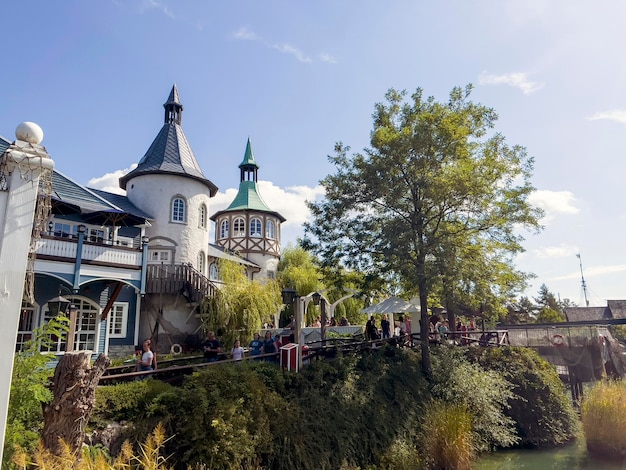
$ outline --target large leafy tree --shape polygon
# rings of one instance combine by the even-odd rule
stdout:
[[[252,333],[260,329],[264,321],[272,320],[282,307],[281,295],[278,282],[268,279],[263,283],[249,280],[244,269],[240,264],[227,260],[219,260],[219,274],[224,286],[216,292],[214,297],[204,299],[200,308],[202,325],[205,331],[212,330],[221,332],[224,343],[230,347],[236,338],[244,341],[252,336]]]
[[[321,272],[314,256],[299,246],[288,246],[282,253],[278,268],[279,280],[282,286],[295,289],[298,294],[302,296],[307,295],[310,293],[322,290],[324,287],[321,281],[322,276]],[[287,324],[293,312],[293,306],[288,306],[282,313],[279,325],[283,326]],[[308,324],[312,323],[317,314],[311,307],[305,314],[305,322]]]
[[[530,183],[533,161],[521,146],[508,146],[503,136],[498,133],[488,134],[498,118],[494,110],[470,101],[471,86],[453,89],[447,103],[439,103],[432,97],[424,98],[421,88],[411,95],[391,89],[386,93],[386,102],[376,104],[371,135],[371,148],[349,156],[349,148],[340,143],[336,145],[336,155],[329,157],[337,171],[320,181],[326,191],[326,199],[309,205],[313,215],[313,221],[305,225],[305,246],[313,248],[326,265],[344,266],[398,280],[408,290],[416,290],[420,300],[420,331],[422,340],[422,371],[429,376],[432,370],[428,345],[428,294],[437,286],[453,297],[509,295],[523,285],[524,275],[512,269],[512,256],[523,250],[518,228],[539,229],[538,219],[542,212],[528,204],[527,197],[534,189]]]

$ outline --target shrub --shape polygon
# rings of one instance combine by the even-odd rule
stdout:
[[[588,451],[593,454],[614,459],[623,459],[626,453],[626,382],[605,381],[596,383],[587,393],[582,403],[581,414],[583,428],[586,438],[586,443]]]
[[[433,397],[450,405],[458,405],[470,411],[473,417],[472,422],[473,444],[478,452],[489,451],[496,447],[509,447],[517,443],[518,439],[515,432],[515,423],[506,413],[508,402],[513,396],[510,383],[493,371],[485,370],[476,364],[470,363],[463,355],[463,350],[459,348],[437,348],[433,353],[433,380],[432,391]]]
[[[554,367],[531,349],[515,347],[500,347],[496,348],[467,348],[468,357],[477,362],[484,368],[499,374],[513,385],[513,395],[508,402],[509,406],[505,411],[506,415],[515,421],[518,435],[522,445],[543,447],[563,444],[575,438],[580,433],[580,423],[572,402]]]
[[[465,405],[448,403],[441,401],[434,401],[429,408],[424,429],[424,449],[428,456],[428,467],[437,470],[442,469],[469,470],[474,459],[473,426],[473,416]]]

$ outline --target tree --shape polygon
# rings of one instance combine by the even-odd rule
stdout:
[[[306,242],[322,259],[325,265],[345,266],[371,274],[397,278],[405,288],[416,289],[420,299],[422,370],[428,377],[432,373],[428,344],[428,294],[434,287],[441,284],[442,273],[451,278],[445,289],[462,286],[465,292],[483,295],[489,290],[503,289],[510,293],[523,287],[523,275],[512,276],[512,257],[523,250],[518,228],[539,230],[540,210],[531,206],[526,199],[534,189],[530,183],[533,161],[521,146],[509,147],[500,133],[487,136],[497,120],[496,111],[468,100],[472,87],[452,89],[448,103],[438,103],[432,96],[424,100],[421,88],[407,99],[406,93],[390,89],[386,95],[386,103],[376,103],[370,149],[348,156],[349,148],[340,143],[335,146],[336,154],[328,158],[336,167],[336,172],[320,181],[327,193],[323,201],[309,204],[314,219],[305,225]],[[491,287],[489,281],[499,276],[509,280]]]
[[[283,252],[278,267],[279,279],[282,286],[292,288],[300,295],[307,295],[312,292],[321,291],[324,287],[320,280],[322,276],[314,256],[301,247],[298,246],[294,247],[287,247]],[[281,318],[281,327],[289,322],[289,318],[293,313],[292,307],[288,306]],[[305,320],[307,324],[312,323],[316,315],[312,310],[305,312]]]
[[[547,309],[551,309],[557,312],[562,313],[562,307],[560,303],[557,299],[555,295],[550,291],[544,282],[540,287],[538,293],[538,297],[535,297],[534,299],[538,306],[539,310]]]
[[[224,285],[213,298],[204,298],[201,307],[201,320],[205,331],[212,330],[222,330],[222,337],[225,344],[230,345],[237,339],[250,338],[253,331],[260,329],[263,321],[271,319],[278,313],[282,305],[279,285],[276,281],[268,279],[262,284],[256,281],[250,281],[241,265],[235,262],[227,260],[220,260],[218,267],[220,278]]]

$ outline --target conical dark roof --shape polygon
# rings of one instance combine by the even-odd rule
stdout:
[[[136,168],[120,178],[120,187],[125,190],[128,181],[137,176],[149,174],[166,174],[186,176],[200,181],[209,188],[211,197],[215,195],[218,189],[213,183],[204,176],[184,133],[181,124],[182,105],[179,100],[177,88],[174,84],[167,101],[164,105],[166,111],[165,116],[165,123]]]

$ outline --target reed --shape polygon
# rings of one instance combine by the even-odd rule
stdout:
[[[626,383],[622,381],[604,381],[598,383],[588,391],[582,403],[581,412],[581,418],[588,451],[599,457],[620,460],[626,456]]]
[[[472,415],[465,405],[450,404],[440,401],[434,401],[428,413],[424,429],[424,450],[428,458],[429,468],[436,470],[469,470],[475,456],[472,434]]]

